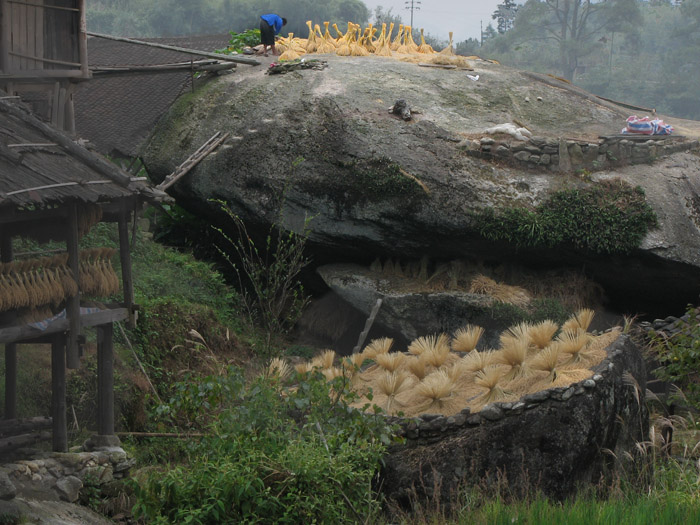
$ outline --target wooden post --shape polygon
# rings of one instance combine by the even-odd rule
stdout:
[[[130,252],[129,233],[128,222],[131,214],[127,207],[127,202],[121,204],[118,221],[118,226],[120,246],[120,257],[122,273],[123,295],[125,306],[129,312],[128,327],[135,328],[134,293]]]
[[[9,343],[5,345],[5,419],[16,419],[17,415],[17,343]],[[0,243],[0,260],[4,263],[13,261],[13,255],[12,236],[3,231]],[[14,315],[9,315],[8,319],[13,321]]]
[[[78,337],[81,329],[80,318],[80,290],[77,295],[68,298],[67,301],[66,311],[69,322],[69,327],[67,347],[67,367],[70,369],[75,369],[79,367],[79,360]],[[68,264],[79,287],[81,287],[79,276],[79,258],[78,235],[78,217],[77,204],[74,202],[69,205],[69,214],[67,228],[67,250],[69,255]]]
[[[79,43],[78,41],[79,49],[79,57],[81,65],[81,71],[84,78],[90,78],[91,74],[89,70],[88,57],[87,32],[86,17],[86,0],[79,0]]]
[[[97,327],[97,379],[98,383],[97,394],[97,421],[98,435],[103,436],[109,436],[114,435],[114,393],[113,389],[114,385],[113,368],[114,363],[113,352],[113,323],[108,323]]]
[[[11,11],[12,5],[5,0],[0,7],[1,11],[0,15],[0,70],[4,73],[8,73],[12,72],[10,57],[9,53],[11,50],[12,41],[11,18]]]
[[[64,334],[58,334],[52,339],[51,352],[52,374],[52,411],[53,449],[56,452],[63,452],[67,451],[67,425],[66,402],[66,378],[65,355],[65,346],[66,338]]]

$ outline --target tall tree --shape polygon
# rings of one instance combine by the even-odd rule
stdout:
[[[607,32],[615,30],[621,31],[633,28],[635,23],[642,19],[636,0],[611,0],[596,2],[589,0],[529,0],[520,10],[516,22],[518,34],[526,40],[534,38],[551,40],[556,43],[558,50],[558,66],[564,78],[573,81],[580,58],[590,54],[600,47],[597,41]]]
[[[492,15],[492,19],[497,21],[497,30],[499,34],[503,34],[512,28],[514,23],[518,8],[514,0],[505,0],[503,4],[498,4],[496,10]]]

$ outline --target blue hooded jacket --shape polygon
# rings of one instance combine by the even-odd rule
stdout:
[[[261,16],[261,19],[265,20],[273,29],[276,36],[281,30],[283,25],[283,21],[281,17],[275,14],[266,14]]]

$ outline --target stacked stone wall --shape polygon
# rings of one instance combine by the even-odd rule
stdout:
[[[565,172],[581,170],[594,171],[620,166],[651,163],[660,158],[679,152],[700,150],[700,143],[696,140],[675,136],[651,136],[621,135],[622,136],[601,137],[597,142],[591,142],[548,137],[533,137],[525,142],[514,140],[510,135],[506,138],[486,137],[468,142],[466,152],[471,156],[501,162],[528,169],[545,169],[555,172]]]

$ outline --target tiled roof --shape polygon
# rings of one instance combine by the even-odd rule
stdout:
[[[81,84],[75,96],[76,127],[78,135],[89,140],[101,153],[122,157],[137,157],[141,147],[157,122],[181,93],[191,87],[191,76],[189,72],[171,72],[154,74],[134,74],[123,76],[95,78]],[[191,55],[173,51],[92,37],[88,41],[89,66],[150,65],[182,62],[200,58]],[[150,39],[141,40],[203,51],[212,51],[225,47],[231,37],[227,34]]]

